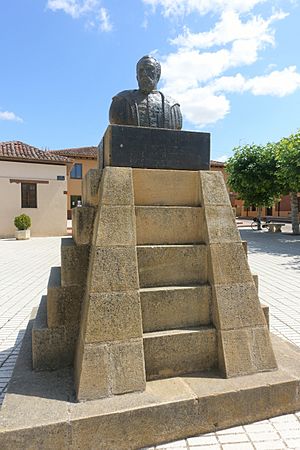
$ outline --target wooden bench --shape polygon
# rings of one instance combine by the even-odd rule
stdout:
[[[280,232],[282,231],[281,228],[286,225],[282,223],[268,223],[267,225],[269,233],[270,232]]]

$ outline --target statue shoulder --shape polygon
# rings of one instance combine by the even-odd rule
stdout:
[[[169,107],[173,107],[176,106],[180,108],[180,106],[179,102],[175,100],[171,97],[167,95],[165,95],[162,93],[163,97],[164,96],[165,102],[166,102],[171,106]]]
[[[121,99],[129,100],[135,97],[138,90],[125,90],[116,94],[113,98],[113,100],[123,100]]]

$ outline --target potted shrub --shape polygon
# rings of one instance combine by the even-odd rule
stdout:
[[[22,240],[29,239],[30,237],[30,232],[31,220],[29,216],[25,214],[21,214],[20,216],[16,216],[14,220],[14,224],[18,230],[15,232],[15,236],[17,240]]]

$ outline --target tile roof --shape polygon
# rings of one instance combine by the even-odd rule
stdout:
[[[20,160],[33,161],[40,161],[46,163],[53,163],[57,164],[62,163],[64,164],[70,162],[68,158],[63,156],[50,154],[50,152],[47,152],[22,142],[18,141],[11,141],[7,142],[0,142],[0,159],[11,160],[15,160],[22,161]]]
[[[60,155],[70,157],[79,157],[84,158],[97,159],[98,148],[95,146],[88,146],[90,147],[70,148],[63,149],[57,150],[51,150],[47,153],[50,153],[54,155]]]
[[[223,166],[227,165],[223,162],[211,160],[210,163],[211,166],[225,167]]]

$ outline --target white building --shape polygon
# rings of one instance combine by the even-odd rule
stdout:
[[[14,217],[23,213],[29,215],[32,221],[31,230],[31,236],[46,236],[65,235],[67,231],[67,172],[71,164],[68,158],[48,153],[18,141],[12,142],[0,142],[0,237],[13,237],[15,232]]]

